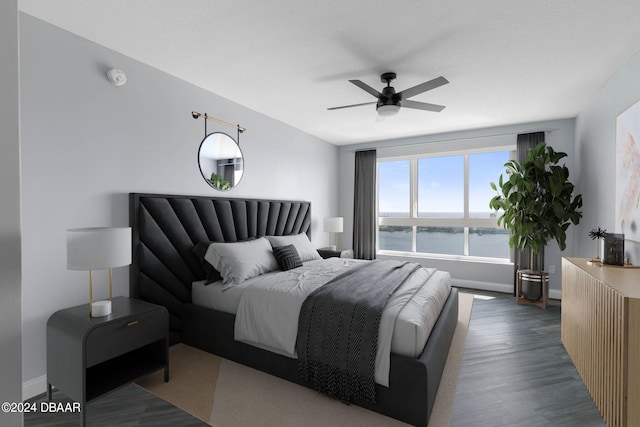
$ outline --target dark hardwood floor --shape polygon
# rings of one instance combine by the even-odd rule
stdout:
[[[605,425],[598,411],[560,341],[560,303],[553,300],[546,311],[534,306],[516,305],[512,295],[460,289],[464,292],[471,292],[491,299],[475,299],[468,331],[452,416],[451,427],[488,427],[507,426],[511,427],[564,426],[597,427]],[[130,385],[90,402],[87,413],[89,426],[145,426],[198,427],[207,425],[157,397],[134,385]],[[78,414],[35,414],[25,414],[24,426],[78,426]],[[54,393],[54,401],[64,401],[65,397]]]
[[[207,424],[134,384],[129,384],[112,392],[99,397],[88,403],[86,425],[90,427],[159,427],[163,426],[180,427],[207,427]],[[24,413],[24,427],[76,427],[80,425],[80,417],[78,413],[62,412],[43,412],[39,410],[33,413]],[[54,391],[53,402],[71,402],[68,398],[58,391]],[[38,404],[46,401],[46,394],[30,400]]]
[[[531,305],[517,305],[512,295],[460,289],[461,291],[475,293],[492,299],[474,299],[473,306],[457,388],[451,423],[451,427],[518,426],[528,427],[541,426],[577,426],[586,427],[605,426],[604,422],[562,344],[560,336],[560,301],[552,301],[546,310]]]

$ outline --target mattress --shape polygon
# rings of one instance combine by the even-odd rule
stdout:
[[[391,352],[397,354],[410,357],[420,356],[451,289],[451,281],[449,272],[423,268],[418,271],[427,279],[427,283],[411,293],[407,298],[392,299],[388,304],[397,305],[397,313],[391,338]],[[339,258],[331,258],[306,262],[302,267],[287,271],[275,271],[252,278],[224,291],[221,281],[206,285],[204,281],[194,282],[192,288],[192,304],[230,313],[236,314],[246,290],[255,287],[261,288],[267,283],[276,283],[281,286],[299,287],[301,282],[325,283],[333,277],[358,263],[367,261]]]

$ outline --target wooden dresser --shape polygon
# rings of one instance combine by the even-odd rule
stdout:
[[[586,258],[562,258],[562,290],[561,333],[562,341],[594,401],[608,426],[640,426],[640,269],[610,266],[590,265]]]

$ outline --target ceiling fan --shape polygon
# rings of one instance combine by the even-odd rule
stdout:
[[[409,100],[408,98],[449,83],[447,79],[442,76],[396,93],[394,87],[390,86],[391,82],[396,79],[396,73],[392,72],[381,73],[381,82],[388,85],[380,92],[359,80],[348,80],[352,83],[365,91],[378,98],[377,102],[370,102],[343,106],[328,108],[328,110],[333,110],[373,104],[377,104],[376,109],[379,115],[384,116],[389,116],[397,114],[401,107],[417,109],[436,112],[442,111],[445,106]]]

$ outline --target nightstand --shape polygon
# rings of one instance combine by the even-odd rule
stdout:
[[[329,248],[319,248],[317,250],[321,257],[325,259],[333,257],[346,258],[353,258],[353,250],[349,249],[343,250],[336,250]]]
[[[168,313],[166,308],[143,301],[124,297],[117,297],[112,299],[112,314],[102,317],[90,317],[88,304],[57,311],[47,321],[47,366],[48,400],[51,401],[52,386],[59,390],[72,400],[81,403],[81,427],[86,423],[86,402],[137,379],[142,376],[163,368],[165,382],[169,382],[168,337]]]

